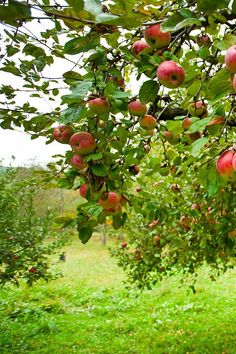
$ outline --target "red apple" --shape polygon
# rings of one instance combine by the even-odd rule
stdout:
[[[85,162],[83,157],[77,154],[74,154],[71,159],[70,162],[71,166],[75,169],[79,171],[84,169],[88,167],[88,164]]]
[[[100,206],[101,206],[105,209],[110,209],[117,208],[120,202],[120,198],[116,192],[104,192],[98,202]]]
[[[187,117],[183,120],[182,125],[182,126],[184,130],[188,130],[192,123],[191,119],[188,117]]]
[[[233,85],[235,92],[236,90],[236,73],[233,78]]]
[[[163,48],[168,46],[171,40],[171,36],[170,32],[165,32],[161,31],[160,26],[160,24],[155,24],[146,28],[144,35],[146,41],[152,48],[157,49]]]
[[[125,242],[122,242],[121,246],[122,248],[126,248],[127,246],[127,242],[123,241]]]
[[[183,82],[185,78],[185,73],[182,67],[177,63],[173,61],[169,60],[162,62],[159,66],[156,73],[159,80],[162,85],[168,88],[176,88],[180,86]]]
[[[69,144],[70,144],[73,150],[79,154],[84,155],[88,154],[95,150],[96,146],[96,143],[94,138],[90,133],[86,132],[79,132],[81,133],[76,133],[71,136]]]
[[[90,99],[88,102],[89,107],[91,112],[95,114],[103,114],[108,113],[110,108],[110,104],[108,100],[104,97],[97,97],[99,98]]]
[[[209,47],[211,44],[211,40],[209,36],[207,35],[202,35],[197,38],[197,43],[199,46],[200,47]]]
[[[86,184],[81,185],[79,191],[81,197],[86,198],[89,190],[89,184],[85,183]]]
[[[74,133],[74,128],[68,125],[61,125],[55,128],[54,127],[53,135],[54,139],[59,142],[63,144],[69,144],[69,142],[71,137]]]
[[[157,123],[156,118],[154,116],[150,115],[145,115],[139,119],[139,123],[142,128],[147,130],[151,130],[155,128]]]
[[[150,53],[151,49],[149,45],[143,40],[139,40],[135,42],[134,42],[131,47],[131,51],[136,58],[139,58],[139,54],[146,54]]]
[[[227,69],[231,72],[236,73],[236,45],[232,45],[226,52],[225,57],[225,64]]]
[[[232,150],[227,150],[221,155],[216,164],[216,168],[219,175],[226,180],[230,180],[235,179],[236,175],[234,167],[235,167],[235,156],[236,156]],[[234,162],[234,166],[233,168],[233,164]]]
[[[234,171],[236,172],[236,153],[235,153],[232,160],[232,166]]]
[[[202,101],[196,101],[191,103],[188,108],[190,115],[196,117],[201,117],[205,116],[207,112],[207,108],[205,103]]]
[[[139,102],[141,101],[136,100],[134,101],[133,101],[128,104],[128,108],[130,113],[131,114],[135,116],[143,116],[145,115],[147,111],[147,107],[146,104]]]

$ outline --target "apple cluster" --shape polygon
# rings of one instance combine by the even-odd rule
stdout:
[[[134,56],[138,59],[140,55],[147,54],[155,53],[155,51],[162,50],[168,47],[171,41],[171,36],[170,32],[163,32],[160,28],[160,24],[155,24],[146,28],[144,35],[145,39],[139,40],[133,43],[131,47],[131,50]],[[156,75],[160,83],[167,88],[174,89],[180,86],[183,82],[185,78],[185,73],[181,65],[172,60],[165,60],[157,67]]]
[[[82,131],[83,132],[75,132],[74,128],[68,125],[61,125],[54,129],[53,134],[54,139],[60,143],[64,144],[68,144],[72,147],[73,154],[70,160],[70,165],[76,170],[82,173],[87,170],[88,164],[85,159],[85,156],[91,153],[95,150],[97,145],[95,139],[90,133]],[[120,197],[116,192],[109,191],[111,192],[105,192],[100,195],[100,199],[98,200],[98,204],[103,208],[106,215],[113,214],[113,215],[121,212],[123,202],[125,202],[125,198]],[[108,111],[110,106],[108,101],[103,98],[96,98],[89,101],[90,109],[94,112],[102,114]],[[87,199],[91,193],[91,186],[87,183],[85,183],[80,186],[79,192],[82,197]]]

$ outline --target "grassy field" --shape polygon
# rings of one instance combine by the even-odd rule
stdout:
[[[0,354],[29,353],[38,353],[63,354],[70,353],[93,354],[97,353],[104,354],[165,354],[185,354],[189,353],[200,354],[236,354],[236,275],[233,271],[219,278],[217,282],[211,283],[202,270],[196,289],[198,293],[194,294],[188,290],[188,286],[181,286],[177,278],[167,280],[151,291],[144,292],[140,296],[135,290],[127,291],[123,283],[124,275],[116,265],[115,260],[110,258],[105,247],[94,241],[85,246],[81,245],[79,241],[74,241],[71,245],[66,248],[67,259],[65,263],[58,263],[57,267],[62,270],[64,277],[48,284],[42,283],[32,288],[8,289],[1,290],[0,297],[1,320],[0,325]]]

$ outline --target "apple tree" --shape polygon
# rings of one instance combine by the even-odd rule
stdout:
[[[222,0],[172,0],[167,2],[162,0],[116,0],[108,1],[90,0],[66,1],[62,3],[46,0],[24,2],[9,0],[0,5],[1,34],[4,44],[1,49],[1,71],[18,79],[9,84],[7,76],[0,88],[1,99],[0,116],[2,129],[22,128],[34,138],[45,136],[48,144],[54,140],[67,147],[67,151],[50,164],[47,176],[56,180],[60,188],[80,189],[80,193],[87,201],[78,207],[76,221],[79,237],[84,244],[89,240],[95,228],[110,218],[114,229],[124,228],[127,233],[127,239],[118,250],[114,251],[120,262],[128,271],[132,280],[144,284],[150,284],[163,277],[177,271],[194,273],[198,266],[206,262],[218,271],[232,266],[235,255],[235,213],[236,149],[235,144],[236,108],[235,94],[236,86],[236,38],[235,33],[236,1]],[[45,101],[50,103],[51,110],[45,109]]]

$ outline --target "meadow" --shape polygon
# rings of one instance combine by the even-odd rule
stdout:
[[[24,286],[18,288],[6,287],[0,291],[0,308],[1,312],[0,331],[0,354],[30,353],[41,354],[63,354],[67,353],[94,354],[183,354],[189,353],[200,354],[236,354],[236,274],[233,270],[222,276],[215,282],[209,280],[204,269],[200,272],[196,286],[196,295],[190,290],[188,284],[182,285],[178,277],[167,279],[150,291],[145,291],[141,293],[134,289],[128,290],[124,285],[125,275],[117,265],[115,259],[111,258],[106,246],[101,245],[99,240],[95,238],[86,245],[82,245],[78,240],[74,239],[72,243],[65,247],[66,261],[60,263],[56,257],[53,266],[63,273],[63,277],[49,283],[41,282],[31,288]]]

